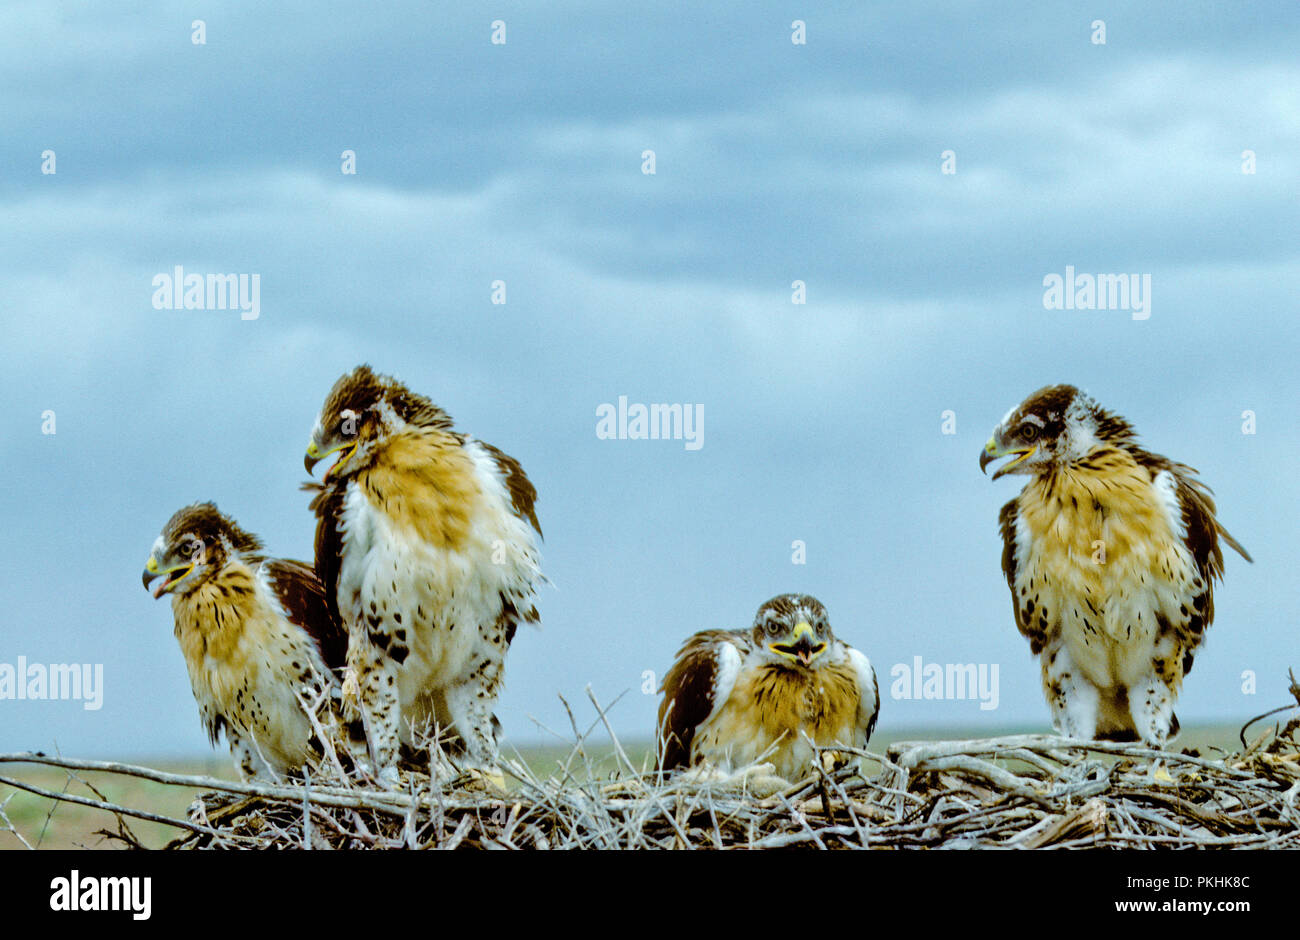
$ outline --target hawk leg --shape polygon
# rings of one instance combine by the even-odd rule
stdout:
[[[356,708],[363,723],[369,747],[369,761],[355,761],[362,771],[370,770],[383,783],[392,786],[398,783],[397,762],[400,746],[400,706],[396,681],[398,665],[385,652],[364,638],[360,640],[353,634],[348,647],[348,666],[355,676],[357,685]]]
[[[1162,748],[1173,734],[1177,734],[1177,723],[1173,713],[1174,693],[1158,675],[1150,675],[1129,688],[1129,705],[1135,729],[1143,741],[1152,746]]]
[[[446,706],[454,727],[465,747],[466,763],[472,766],[491,767],[497,756],[496,723],[493,710],[502,682],[503,662],[485,658],[474,670],[469,679],[445,691]]]
[[[1044,648],[1041,657],[1043,686],[1051,711],[1053,724],[1058,733],[1066,737],[1092,739],[1096,737],[1101,693],[1080,671],[1064,644]]]
[[[1166,629],[1159,637],[1155,645],[1149,667],[1139,681],[1132,684],[1128,690],[1129,708],[1136,734],[1147,744],[1161,749],[1179,730],[1179,724],[1173,709],[1183,676],[1185,663],[1189,661],[1185,654],[1185,649],[1174,632]]]
[[[227,725],[226,733],[230,744],[231,753],[241,780],[247,782],[259,779],[273,778],[270,768],[259,752],[253,739],[242,736]]]

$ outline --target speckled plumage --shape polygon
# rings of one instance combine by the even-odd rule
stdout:
[[[392,774],[400,743],[413,743],[436,724],[475,765],[487,765],[495,758],[497,730],[493,709],[502,686],[506,654],[519,624],[539,619],[532,597],[542,577],[539,566],[540,531],[533,508],[535,492],[517,462],[489,445],[454,431],[446,413],[387,376],[377,376],[364,366],[341,378],[328,398],[315,429],[309,463],[327,454],[341,454],[311,502],[317,518],[316,568],[349,633],[348,668],[356,680],[356,698],[348,702],[368,727],[370,758],[378,772]]]
[[[145,575],[145,585],[168,574],[155,595],[171,594],[175,636],[181,648],[203,724],[213,744],[224,731],[242,778],[291,774],[320,757],[323,747],[297,697],[323,704],[317,720],[337,744],[338,730],[332,697],[344,647],[342,628],[330,613],[322,587],[311,568],[298,562],[262,557],[260,541],[239,528],[210,504],[197,504],[177,512],[155,544]]]
[[[1142,740],[1160,746],[1179,729],[1173,706],[1214,615],[1212,582],[1224,572],[1220,538],[1250,559],[1217,521],[1210,491],[1195,478],[1195,470],[1139,448],[1130,425],[1069,385],[1041,389],[1008,414],[985,446],[981,467],[1002,456],[1019,455],[998,473],[1025,473],[1032,477],[1018,496],[1002,508],[1003,568],[1012,596],[1015,623],[1040,659],[1044,692],[1057,730],[1072,736]]]

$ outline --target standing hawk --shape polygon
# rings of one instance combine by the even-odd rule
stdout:
[[[261,540],[245,531],[210,502],[187,506],[174,514],[156,540],[142,576],[145,589],[161,576],[166,578],[150,591],[156,599],[171,594],[175,628],[203,723],[213,744],[223,729],[242,779],[288,774],[319,756],[323,748],[297,695],[310,704],[327,702],[344,661],[347,637],[327,604],[324,590],[311,568],[299,562],[263,557]],[[321,712],[321,726],[333,738],[337,726],[328,707]]]
[[[874,729],[880,705],[875,672],[866,656],[834,637],[824,606],[810,595],[785,594],[772,598],[760,607],[750,630],[708,630],[695,634],[684,644],[662,684],[663,699],[659,711],[659,766],[664,771],[703,764],[730,771],[762,761],[771,763],[777,776],[793,781],[808,775],[816,756],[814,745],[864,747]]]
[[[1011,593],[1016,624],[1041,662],[1043,685],[1057,731],[1068,736],[1142,741],[1160,747],[1179,730],[1173,705],[1213,616],[1213,582],[1224,571],[1220,538],[1250,562],[1250,557],[1217,521],[1210,489],[1196,479],[1194,469],[1145,450],[1136,443],[1133,427],[1071,385],[1056,385],[1039,390],[1006,414],[979,455],[981,469],[1000,457],[1016,455],[992,475],[1021,474],[1031,476],[1021,493],[1002,508],[1003,567]]]
[[[540,528],[533,508],[537,493],[517,461],[488,444],[453,430],[451,417],[426,398],[363,364],[339,379],[326,398],[304,459],[309,474],[320,459],[336,456],[310,504],[317,517],[316,569],[348,633],[346,707],[365,723],[373,771],[387,784],[396,783],[399,747],[436,728],[453,733],[452,743],[476,770],[489,767],[496,758],[497,722],[492,711],[503,684],[505,657],[520,623],[539,620],[533,599],[539,580]]]

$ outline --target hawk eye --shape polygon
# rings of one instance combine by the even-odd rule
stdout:
[[[1036,439],[1038,435],[1038,427],[1032,423],[1027,423],[1022,426],[1021,433],[1021,437],[1027,441],[1032,441]]]
[[[766,632],[770,635],[775,636],[781,632],[781,627],[779,623],[774,621],[769,621],[766,625]]]
[[[818,622],[816,626],[816,632],[818,636],[824,635],[826,628],[824,623]]]

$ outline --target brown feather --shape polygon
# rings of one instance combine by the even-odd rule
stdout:
[[[745,631],[708,630],[698,633],[689,638],[681,649],[661,685],[663,696],[658,715],[659,753],[659,768],[665,771],[689,765],[695,730],[708,716],[714,707],[713,693],[717,677],[717,645],[729,641],[744,650],[748,648],[749,642]]]
[[[1046,642],[1045,631],[1031,618],[1027,618],[1022,615],[1022,599],[1017,597],[1016,581],[1017,571],[1015,537],[1016,525],[1019,509],[1019,496],[1004,505],[1000,513],[999,522],[1003,543],[1002,568],[1012,595],[1013,617],[1019,630],[1030,642],[1032,654],[1036,655],[1041,652]]]
[[[225,561],[221,546],[224,540],[248,562],[254,565],[262,559],[263,542],[257,536],[243,529],[232,519],[222,513],[213,502],[191,504],[179,510],[169,519],[162,531],[162,537],[167,544],[173,544],[186,533],[200,540],[214,566],[218,566]]]
[[[341,623],[337,594],[337,588],[342,562],[343,538],[339,528],[345,495],[345,485],[335,480],[323,485],[314,481],[302,484],[303,490],[313,494],[309,508],[316,516],[317,522],[314,544],[314,570],[323,587],[331,618]]]
[[[345,668],[348,637],[330,603],[324,586],[312,568],[299,561],[278,559],[265,563],[264,567],[270,584],[290,621],[303,629],[313,638],[327,667],[333,670]]]
[[[480,445],[492,456],[503,476],[511,496],[513,510],[517,516],[529,522],[538,534],[542,534],[534,509],[537,493],[535,488],[524,472],[519,462],[488,443],[479,440]]]

